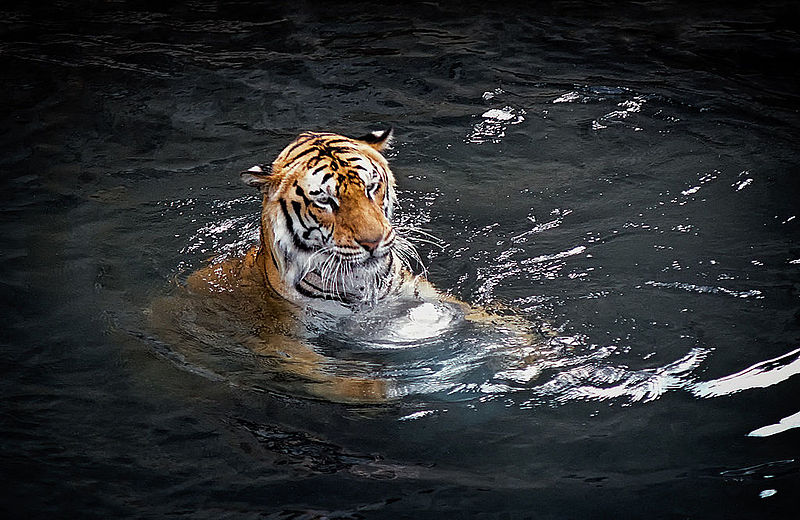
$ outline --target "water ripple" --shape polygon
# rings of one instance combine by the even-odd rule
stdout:
[[[578,400],[601,401],[624,398],[629,402],[650,401],[657,399],[668,391],[687,387],[693,380],[693,373],[708,355],[709,349],[695,348],[683,357],[665,366],[651,369],[631,370],[621,365],[615,366],[591,361],[561,372],[554,376],[551,380],[533,389],[536,397],[523,404],[528,406],[549,400],[561,403]]]
[[[794,414],[781,419],[778,423],[767,425],[750,432],[747,436],[754,437],[765,437],[777,434],[795,428],[800,428],[800,411]]]
[[[668,282],[646,281],[644,285],[660,288],[676,289],[701,294],[720,294],[740,298],[763,298],[761,291],[757,290],[736,291],[717,286],[709,286],[678,282]]]
[[[696,384],[691,390],[694,395],[705,398],[716,397],[733,394],[745,390],[760,388],[766,388],[782,382],[800,373],[800,347],[781,356],[757,363],[739,372],[717,379]]]

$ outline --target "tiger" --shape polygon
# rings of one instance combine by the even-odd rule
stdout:
[[[249,338],[248,347],[269,356],[279,351],[285,369],[312,382],[312,393],[327,399],[343,401],[384,401],[388,396],[388,382],[369,378],[338,377],[323,369],[326,358],[314,350],[297,330],[303,326],[301,316],[313,308],[340,313],[353,313],[378,306],[407,302],[425,306],[427,313],[434,305],[445,306],[455,318],[494,323],[499,316],[467,304],[437,289],[421,274],[414,274],[413,266],[421,260],[412,242],[392,224],[397,200],[396,180],[384,153],[394,138],[390,128],[353,138],[330,132],[303,132],[283,149],[269,167],[257,165],[239,174],[243,183],[259,191],[262,197],[259,240],[244,256],[214,263],[188,276],[187,287],[192,293],[232,298],[239,301],[227,307],[251,306],[243,313],[259,317],[260,339]],[[503,318],[501,326],[508,326],[509,318]],[[265,322],[269,322],[269,332],[264,334]]]
[[[240,175],[244,183],[259,190],[263,194],[260,246],[255,253],[263,268],[269,283],[282,297],[291,302],[305,302],[316,299],[334,300],[345,304],[372,303],[405,293],[418,294],[426,288],[420,278],[412,277],[409,268],[416,251],[408,240],[397,234],[391,222],[397,199],[395,178],[382,152],[392,140],[392,129],[371,133],[358,139],[350,139],[334,133],[304,132],[281,152],[268,172],[258,165]]]
[[[260,239],[236,265],[212,266],[193,275],[188,283],[196,288],[201,285],[223,287],[244,278],[259,277],[282,299],[301,308],[321,300],[334,301],[346,306],[373,305],[384,300],[402,298],[442,300],[442,295],[422,276],[413,274],[412,263],[421,262],[412,241],[396,233],[392,220],[397,201],[396,180],[383,152],[393,140],[392,128],[353,139],[330,132],[304,132],[283,149],[269,168],[257,165],[239,174],[243,183],[258,190],[262,195]]]

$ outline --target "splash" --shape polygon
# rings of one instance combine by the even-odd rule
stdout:
[[[519,124],[524,121],[525,110],[521,108],[515,108],[511,106],[505,106],[499,109],[491,109],[485,112],[481,116],[481,120],[473,125],[472,129],[465,139],[465,142],[474,144],[495,143],[501,142],[504,137],[509,126]]]

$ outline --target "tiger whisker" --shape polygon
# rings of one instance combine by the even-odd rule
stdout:
[[[338,256],[336,266],[334,272],[334,284],[335,294],[338,299],[342,300],[345,292],[344,280],[341,275],[343,270],[343,259]]]
[[[395,230],[405,235],[404,238],[417,242],[425,243],[443,249],[447,246],[444,241],[432,234],[420,228],[413,226],[395,226]],[[419,236],[413,236],[413,234],[421,235]]]
[[[395,249],[406,267],[412,270],[412,263],[415,263],[421,269],[423,273],[427,273],[427,269],[416,248],[404,237],[398,237],[397,243]]]
[[[377,267],[373,269],[365,266],[365,254],[361,249],[332,243],[325,245],[305,256],[302,266],[299,271],[301,279],[311,272],[317,273],[322,291],[331,297],[342,301],[354,297],[365,303],[377,301],[385,285],[387,276],[391,276],[390,272]],[[424,244],[443,249],[445,246],[443,242],[430,233],[413,226],[396,226],[384,245],[386,252],[395,258],[404,269],[420,272],[424,276],[429,272],[415,244]]]
[[[419,243],[426,244],[439,248],[440,250],[444,250],[446,246],[442,243],[422,238],[416,237],[405,237],[407,240],[412,241]]]
[[[317,257],[328,254],[332,251],[333,247],[331,246],[324,246],[324,247],[314,252],[306,259],[300,272],[300,277],[301,279],[307,275],[307,274],[315,269],[315,267],[313,264],[317,259]],[[323,263],[328,260],[327,259]]]
[[[319,275],[322,283],[322,287],[323,291],[328,292],[332,292],[332,281],[333,277],[331,272],[336,256],[334,255],[329,255],[321,265]]]

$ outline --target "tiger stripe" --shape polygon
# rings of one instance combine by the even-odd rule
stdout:
[[[247,183],[260,188],[264,195],[262,210],[262,228],[271,230],[263,239],[278,251],[270,250],[278,275],[267,279],[288,299],[310,298],[336,300],[346,304],[378,300],[399,289],[405,279],[406,263],[413,255],[408,252],[409,245],[404,240],[405,256],[397,256],[398,237],[390,221],[396,199],[394,177],[385,158],[380,153],[391,135],[388,131],[354,139],[327,132],[306,132],[301,134],[281,152],[268,173],[261,168],[248,170],[243,176]],[[277,263],[275,253],[285,261]]]

